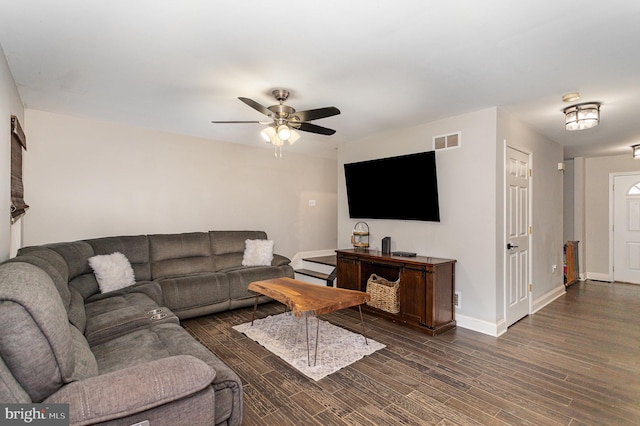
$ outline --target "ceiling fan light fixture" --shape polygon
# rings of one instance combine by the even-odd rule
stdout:
[[[266,107],[251,99],[244,97],[237,98],[250,107],[268,117],[270,121],[212,121],[212,123],[257,123],[268,126],[260,131],[261,138],[275,147],[276,151],[276,157],[282,157],[282,146],[287,142],[293,145],[301,136],[298,130],[306,132],[324,135],[335,135],[335,130],[314,124],[309,122],[316,120],[333,116],[340,114],[340,110],[334,106],[300,111],[283,103],[288,99],[290,92],[284,89],[276,89],[271,92],[279,104]]]
[[[289,144],[294,144],[300,137],[301,136],[300,133],[296,132],[295,130],[291,129],[290,132],[291,134],[289,138],[288,139]]]
[[[275,129],[272,127],[268,127],[264,129],[260,132],[261,137],[266,141],[266,142],[271,143],[276,133]]]
[[[593,102],[591,103],[587,103],[575,105],[565,108],[563,111],[565,115],[565,127],[567,131],[584,130],[597,126],[599,124],[600,116],[600,103]]]
[[[278,137],[277,131],[276,133],[274,129],[274,134],[272,139],[271,140],[272,145],[274,145],[275,150],[274,154],[276,158],[282,158],[282,146],[284,145],[284,141]]]
[[[289,139],[291,136],[291,129],[287,126],[283,124],[283,125],[278,126],[277,130],[277,134],[280,139],[285,141]]]

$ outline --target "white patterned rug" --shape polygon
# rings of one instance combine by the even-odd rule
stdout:
[[[308,318],[309,342],[311,367],[308,364],[307,341],[304,317],[298,318],[287,312],[282,314],[270,316],[263,319],[256,319],[252,327],[250,322],[232,327],[255,341],[287,362],[302,373],[316,381],[370,354],[386,346],[367,337],[367,345],[363,336],[314,317]],[[319,336],[316,365],[314,367],[314,352],[318,322],[319,321]]]

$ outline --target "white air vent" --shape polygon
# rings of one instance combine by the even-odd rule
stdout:
[[[461,132],[457,132],[446,135],[435,136],[433,139],[433,149],[438,150],[451,149],[460,147],[461,143]]]

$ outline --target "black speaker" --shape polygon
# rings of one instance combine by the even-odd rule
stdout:
[[[382,240],[382,253],[385,254],[390,254],[391,252],[391,241],[390,237],[384,237]]]

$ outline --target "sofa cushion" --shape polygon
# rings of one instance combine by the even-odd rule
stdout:
[[[281,266],[288,265],[292,262],[291,261],[288,257],[274,253],[273,259],[271,265],[274,266]]]
[[[248,290],[248,284],[254,281],[266,280],[274,278],[285,277],[293,278],[293,270],[290,265],[280,266],[281,267],[268,266],[244,267],[227,270],[226,275],[229,281],[230,295],[231,300],[253,298],[257,294]]]
[[[216,376],[212,384],[215,391],[215,424],[241,424],[242,414],[242,384],[236,373],[205,347],[197,342],[189,333],[180,326],[175,324],[160,324],[122,336],[92,347],[98,363],[100,374],[103,374],[140,364],[177,355],[190,355],[200,359],[216,370]]]
[[[69,280],[69,287],[74,289],[79,292],[84,300],[88,299],[90,297],[95,294],[100,294],[100,289],[97,280],[95,276],[92,272],[87,272],[89,273],[82,274],[73,278]]]
[[[69,288],[70,294],[70,303],[68,313],[69,322],[77,328],[80,332],[84,333],[85,328],[86,324],[86,314],[84,304],[85,306],[84,300],[78,291],[75,288],[71,287]]]
[[[3,326],[3,332],[0,336],[0,355],[13,375],[20,383],[31,399],[35,402],[41,401],[68,382],[91,375],[96,370],[91,368],[91,353],[77,332],[72,332],[73,325],[69,324],[65,308],[52,280],[43,270],[31,264],[20,262],[0,264],[0,322]]]
[[[146,309],[130,306],[108,311],[91,317],[88,321],[85,333],[86,339],[91,346],[101,343],[126,334],[136,330],[148,327],[158,322],[172,322],[179,324],[178,318],[166,307],[150,309]]]
[[[119,252],[115,252],[107,255],[97,255],[88,259],[89,264],[93,271],[98,283],[101,293],[106,293],[121,289],[135,284],[135,278],[133,269],[125,255]]]
[[[199,233],[169,234],[158,234],[149,236],[152,280],[155,280],[163,278],[174,277],[213,271],[213,265],[211,255],[211,248],[208,233]]]
[[[227,276],[221,273],[202,273],[204,274],[191,275],[182,277],[168,278],[162,279],[158,281],[162,289],[164,304],[177,314],[184,310],[229,301],[229,282]]]
[[[69,277],[69,271],[67,263],[61,255],[54,251],[50,249],[43,246],[32,246],[19,249],[18,255],[24,255],[28,254],[45,259],[53,266],[56,268],[60,275],[68,281]]]
[[[90,296],[85,300],[85,303],[89,303],[104,299],[109,299],[120,296],[127,298],[132,297],[139,297],[133,294],[140,294],[145,296],[159,306],[163,305],[162,289],[157,281],[146,281],[144,282],[138,282],[131,286],[105,294],[97,293]],[[145,300],[144,305],[148,305],[148,302],[145,298],[140,300]]]
[[[124,308],[131,307],[135,308],[141,311],[145,311],[155,309],[159,307],[157,303],[146,295],[142,293],[125,293],[102,298],[94,300],[91,299],[86,302],[85,309],[88,321],[92,318],[109,312]]]
[[[104,255],[116,252],[123,253],[129,261],[133,269],[137,281],[146,281],[151,280],[149,242],[147,236],[142,235],[136,236],[127,236],[109,237],[86,240],[87,243],[91,245],[96,255]]]
[[[68,278],[68,267],[66,261],[57,253],[50,249],[42,247],[31,247],[21,250],[21,255],[8,261],[25,262],[33,264],[46,272],[52,279],[67,311],[69,321],[83,333],[86,319],[84,308],[84,299],[74,287],[69,287]]]
[[[262,231],[244,231],[233,230],[231,231],[210,231],[209,234],[211,245],[211,252],[213,256],[213,261],[216,272],[226,269],[241,266],[245,248],[245,242],[247,239],[254,240],[267,240],[267,234]]]
[[[68,268],[69,279],[71,280],[83,274],[92,273],[87,260],[95,254],[91,246],[86,241],[77,241],[75,242],[69,242],[49,244],[44,246],[60,254],[67,264]]]
[[[68,283],[68,275],[63,275],[66,270],[66,263],[62,269],[62,267],[58,267],[41,254],[48,252],[54,255],[58,255],[56,253],[48,250],[41,250],[37,251],[32,251],[27,254],[10,259],[9,262],[24,262],[36,266],[46,272],[52,280],[62,300],[64,308],[68,311],[70,305],[71,299]]]
[[[96,359],[91,350],[87,340],[79,330],[73,326],[69,327],[72,338],[74,357],[75,364],[73,378],[77,380],[95,376],[98,374],[98,368]]]
[[[28,403],[32,402],[28,395],[13,375],[0,356],[0,400],[3,403]]]
[[[183,356],[167,357],[69,384],[46,400],[45,403],[64,403],[69,405],[69,422],[74,425],[104,424],[115,425],[215,425],[215,394],[211,385],[216,373],[211,367],[201,360],[189,355]]]

